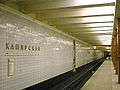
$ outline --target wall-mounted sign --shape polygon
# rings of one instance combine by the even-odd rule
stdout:
[[[13,76],[14,72],[14,59],[8,59],[8,76]]]
[[[40,51],[40,46],[28,45],[18,44],[6,43],[6,50],[23,50],[36,51]]]

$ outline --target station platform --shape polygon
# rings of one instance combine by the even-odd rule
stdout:
[[[115,73],[112,62],[111,60],[106,59],[104,62],[92,76],[80,90],[120,90],[120,84],[117,83],[117,75],[115,75]]]

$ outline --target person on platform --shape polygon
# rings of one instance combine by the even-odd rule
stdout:
[[[109,52],[108,57],[110,60],[111,58],[111,54]]]

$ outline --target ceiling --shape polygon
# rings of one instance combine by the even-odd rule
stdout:
[[[114,15],[115,9],[115,1],[117,0],[0,0],[0,2],[18,10],[32,17],[50,25],[56,28],[61,31],[69,34],[79,39],[89,43],[92,45],[96,46],[111,45],[112,34],[114,26],[113,27],[114,19],[115,13]],[[119,8],[120,7],[118,3],[119,0],[117,1],[118,7],[116,8]],[[116,14],[118,18],[119,15],[120,14]],[[120,9],[117,9],[117,13],[118,11]]]

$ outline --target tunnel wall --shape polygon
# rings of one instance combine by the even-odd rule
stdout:
[[[38,23],[32,22],[32,20],[29,20],[23,17],[18,14],[18,15],[15,14],[10,11],[5,10],[2,8],[0,8],[0,90],[20,90],[24,88],[28,87],[46,80],[64,73],[73,69],[73,43],[73,39],[69,37],[59,33],[53,30]],[[76,41],[76,68],[88,63],[89,62],[93,61],[95,58],[93,53],[94,51],[92,47],[89,47],[83,43]],[[101,52],[97,52],[96,55],[98,55],[97,58],[98,58],[102,57]]]

